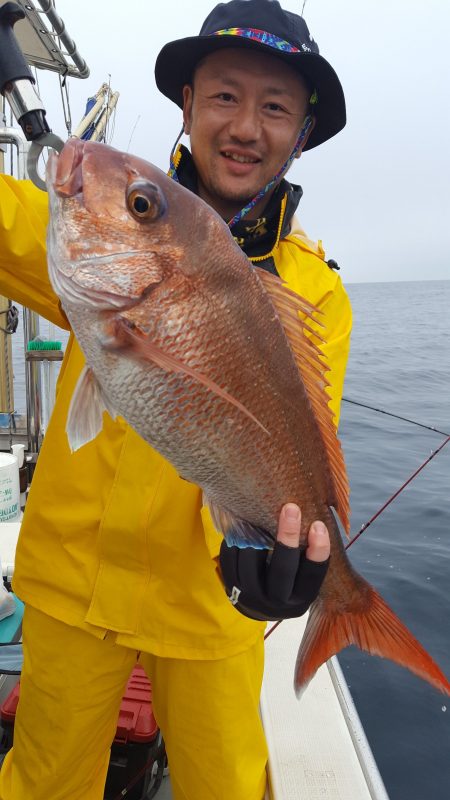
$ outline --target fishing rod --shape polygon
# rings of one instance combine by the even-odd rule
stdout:
[[[412,481],[436,455],[447,445],[450,440],[450,434],[432,453],[409,477],[395,493],[389,497],[389,498],[379,510],[365,523],[362,526],[358,532],[347,544],[345,548],[347,550],[362,534],[381,514]]]
[[[450,441],[450,434],[444,434],[446,437],[442,443],[436,448],[408,478],[399,488],[396,492],[391,495],[388,499],[368,521],[362,525],[360,529],[350,541],[345,545],[345,550],[352,546],[368,528],[401,493],[418,475],[425,467]],[[279,626],[283,620],[279,620],[265,634],[264,639],[267,639],[275,630]],[[413,423],[425,427],[430,427],[417,423]],[[433,427],[429,430],[436,430]]]
[[[26,140],[31,143],[27,158],[28,173],[38,188],[45,189],[45,184],[39,176],[37,169],[37,162],[45,145],[60,152],[64,144],[62,140],[52,132],[46,119],[46,111],[34,86],[36,82],[14,34],[14,25],[26,17],[25,11],[17,3],[9,2],[0,6],[0,93],[7,99],[12,111],[22,130]]]
[[[450,440],[450,434],[435,427],[424,424],[397,414],[344,397],[343,401],[392,417],[396,418],[434,432],[445,436],[446,438],[431,454],[409,477],[394,494],[392,494],[379,510],[365,523],[362,526],[358,532],[347,544],[345,549],[349,548],[362,534],[381,514],[412,481],[424,468],[447,444]]]

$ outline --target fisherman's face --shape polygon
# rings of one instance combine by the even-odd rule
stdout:
[[[191,149],[198,174],[200,196],[207,202],[225,219],[230,219],[273,178],[291,154],[308,111],[310,92],[300,76],[290,67],[273,56],[232,48],[217,51],[205,58],[197,68],[192,86],[184,86],[184,117],[185,131],[190,135]],[[252,211],[252,217],[258,217],[269,200],[268,193]]]

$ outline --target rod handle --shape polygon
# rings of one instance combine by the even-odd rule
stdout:
[[[13,29],[16,22],[25,18],[25,13],[17,3],[12,2],[8,2],[0,7],[0,93],[3,93],[8,84],[23,79],[28,79],[33,83],[35,82],[26,60],[18,43]]]

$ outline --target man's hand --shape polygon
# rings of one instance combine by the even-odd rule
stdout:
[[[221,547],[220,560],[223,581],[230,600],[242,614],[257,620],[276,620],[302,616],[317,597],[328,567],[330,551],[329,533],[321,521],[312,522],[308,535],[307,549],[299,547],[301,524],[301,510],[294,504],[288,503],[282,509],[279,519],[277,539],[273,552],[248,548],[229,547],[224,540]]]

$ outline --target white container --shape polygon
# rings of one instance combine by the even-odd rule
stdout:
[[[5,522],[9,522],[17,519],[20,513],[20,501],[19,482],[18,461],[16,456],[5,453],[0,453],[0,523]]]
[[[20,487],[20,470],[23,466],[25,457],[25,445],[21,444],[14,444],[11,448],[12,454],[16,457],[18,462],[19,476],[19,489]],[[24,492],[20,494],[20,510],[24,509],[28,493]]]

